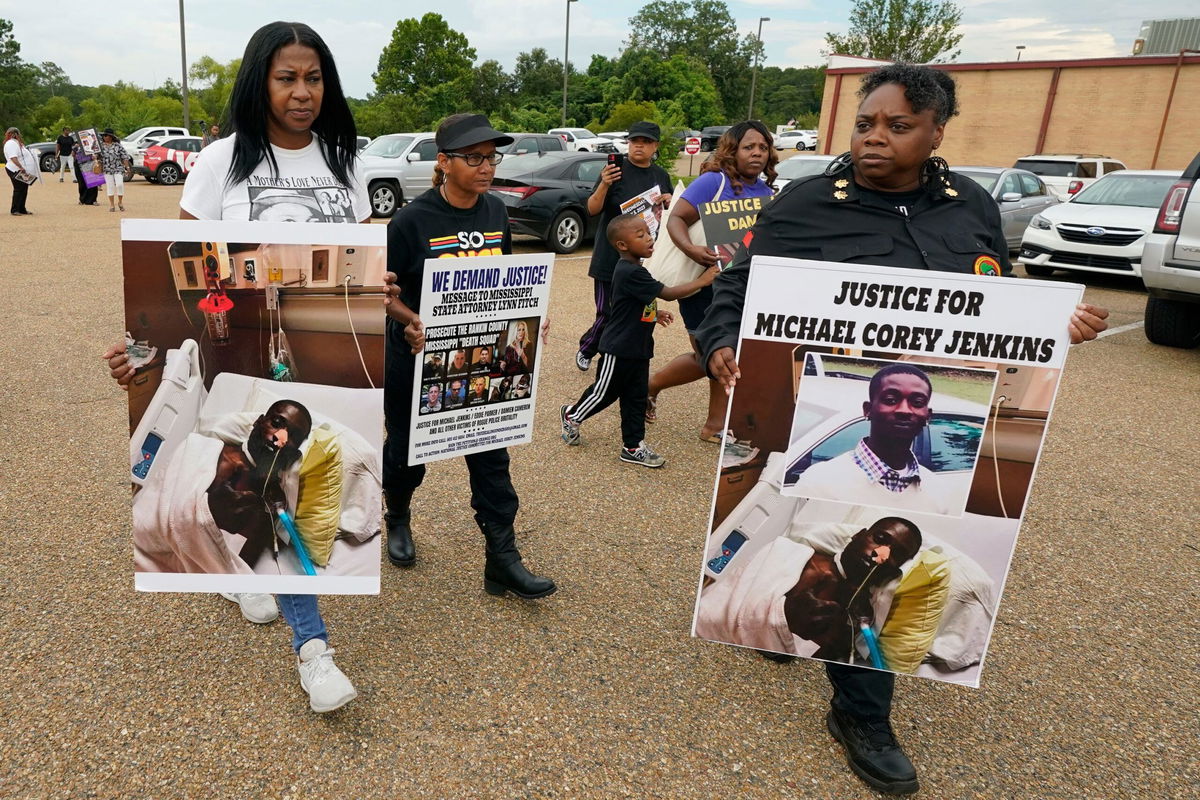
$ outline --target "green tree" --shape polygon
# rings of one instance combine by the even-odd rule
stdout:
[[[27,127],[26,136],[27,141],[42,141],[53,140],[60,134],[63,127],[68,126],[74,127],[73,120],[73,106],[68,98],[60,96],[54,96],[33,110],[29,115],[26,123]]]
[[[561,104],[561,94],[563,82],[563,67],[561,61],[549,57],[546,49],[538,47],[528,52],[523,52],[518,55],[513,69],[513,82],[519,102],[524,104],[533,103],[541,107],[551,106],[557,98]]]
[[[827,52],[877,59],[913,63],[926,63],[952,60],[959,55],[958,46],[963,36],[958,31],[963,10],[950,0],[858,0],[851,11],[849,31],[844,36],[830,32],[825,37]]]
[[[618,131],[627,129],[635,122],[646,120],[656,120],[659,116],[659,109],[653,101],[637,101],[629,100],[614,106],[610,114],[600,127],[606,130]]]
[[[113,85],[103,85],[96,88],[92,96],[82,100],[81,113],[77,123],[80,127],[93,127],[100,129],[111,126],[120,137],[142,127],[156,125],[180,125],[182,120],[182,103],[177,99],[158,94],[154,96],[134,85],[120,82]]]
[[[20,44],[13,35],[13,27],[10,21],[0,18],[0,119],[5,127],[12,125],[20,126],[24,124],[28,114],[37,99],[36,84],[37,74],[36,69],[23,61],[20,57]]]
[[[452,29],[441,15],[429,11],[419,19],[409,18],[398,21],[393,31],[391,40],[384,48],[379,58],[377,70],[373,75],[377,94],[384,95],[393,93],[414,94],[423,89],[453,82],[470,74],[476,57],[476,52],[462,33]]]
[[[227,123],[227,107],[234,83],[241,64],[241,58],[236,58],[225,64],[219,62],[209,56],[205,55],[193,62],[188,71],[189,83],[189,106],[190,116],[196,120],[203,119],[210,123]],[[169,85],[179,88],[172,80]]]
[[[473,68],[472,72],[464,87],[464,99],[469,109],[491,116],[501,111],[513,100],[514,88],[514,78],[506,73],[500,64],[494,60],[487,60]]]
[[[698,63],[706,66],[718,91],[723,112],[731,117],[741,117],[736,109],[745,107],[749,93],[750,73],[754,56],[758,51],[761,64],[761,45],[753,35],[739,38],[735,21],[726,4],[717,0],[655,0],[643,7],[629,22],[631,33],[626,47],[648,49],[668,58],[675,55],[689,56]],[[697,120],[688,120],[689,124],[696,125]]]
[[[699,127],[716,124],[723,118],[718,90],[704,65],[691,57],[678,53],[666,59],[647,49],[626,49],[619,62],[620,76],[607,82],[605,86],[604,98],[611,107],[628,100],[662,103],[677,102],[686,119],[685,123]]]

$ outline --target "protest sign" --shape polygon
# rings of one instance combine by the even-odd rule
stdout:
[[[129,220],[122,223],[127,349],[137,371],[129,390],[129,475],[135,491],[132,502],[135,586],[142,591],[170,591],[350,594],[378,593],[382,486],[382,387],[384,342],[383,275],[386,268],[386,231],[380,226],[295,223]]]
[[[659,187],[656,185],[620,204],[620,214],[636,214],[641,216],[646,223],[652,239],[657,237],[662,210],[661,198],[662,193]]]
[[[547,313],[554,258],[552,254],[523,254],[519,255],[428,259],[424,267],[422,305],[426,339],[423,351],[415,356],[421,381],[415,381],[408,463],[417,464],[531,442],[534,404],[541,354],[540,330]]]
[[[758,196],[735,198],[701,203],[697,210],[699,214],[707,246],[717,250],[720,263],[725,267],[731,263],[748,230],[753,227],[762,208],[771,200],[771,196]]]
[[[754,257],[748,286],[737,356],[741,375],[731,397],[724,450],[718,474],[692,633],[714,641],[976,686],[1069,344],[1067,322],[1083,291],[1080,285],[772,258]]]

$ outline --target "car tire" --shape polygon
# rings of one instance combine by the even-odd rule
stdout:
[[[1023,264],[1025,270],[1028,275],[1032,277],[1049,277],[1054,273],[1055,268],[1050,266],[1040,265]]]
[[[576,212],[568,209],[560,212],[553,220],[548,230],[547,244],[553,252],[560,254],[569,254],[578,249],[582,243],[584,236],[584,225],[582,217]]]
[[[1151,296],[1147,298],[1145,313],[1145,329],[1147,338],[1150,342],[1165,346],[1187,349],[1195,348],[1200,342],[1200,305]]]
[[[58,171],[60,167],[59,157],[50,153],[46,153],[41,156],[39,160],[39,167],[40,171],[53,173]]]
[[[137,173],[134,172],[132,165],[128,165],[124,167],[123,180],[127,183],[133,181]]]
[[[163,185],[175,185],[180,182],[181,176],[179,167],[173,162],[166,162],[159,165],[156,170],[155,175],[157,182]]]
[[[399,207],[402,195],[398,185],[391,181],[383,180],[372,183],[369,188],[369,195],[373,218],[382,218],[391,217]]]

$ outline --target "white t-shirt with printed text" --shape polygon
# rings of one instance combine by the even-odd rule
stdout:
[[[356,160],[351,169],[351,187],[340,184],[325,162],[318,137],[314,136],[309,145],[299,150],[289,150],[270,145],[278,167],[278,174],[273,176],[269,160],[264,158],[247,179],[232,185],[227,182],[232,159],[235,135],[217,141],[202,150],[188,174],[179,206],[194,217],[204,220],[294,221],[303,222],[360,222],[371,215],[369,198]]]

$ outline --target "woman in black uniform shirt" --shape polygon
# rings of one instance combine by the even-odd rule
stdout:
[[[457,114],[445,119],[434,134],[438,152],[434,187],[398,211],[388,225],[388,276],[385,411],[384,491],[387,503],[388,557],[397,566],[409,566],[416,560],[410,525],[412,495],[424,478],[425,465],[408,465],[407,454],[416,354],[424,348],[425,335],[420,313],[423,271],[426,259],[447,256],[447,249],[432,250],[430,240],[457,239],[458,249],[449,251],[450,257],[511,254],[511,236],[506,209],[502,202],[488,193],[500,156],[495,147],[513,142],[513,138],[494,130],[482,115]],[[502,448],[464,456],[470,474],[471,504],[487,545],[483,587],[492,595],[510,591],[523,598],[539,598],[553,593],[556,588],[552,580],[533,575],[524,567],[516,547],[513,525],[518,508],[518,497],[510,479],[508,450]],[[499,247],[484,245],[485,233],[504,232]]]
[[[737,260],[714,281],[714,301],[696,337],[711,377],[731,388],[740,376],[734,356],[752,255],[770,255],[990,275],[1009,274],[1011,267],[996,202],[973,181],[950,174],[943,159],[931,157],[942,141],[945,123],[957,113],[954,81],[945,73],[926,67],[897,64],[878,69],[864,78],[849,152],[838,158],[823,175],[790,183],[761,214]],[[841,664],[825,664],[834,692],[826,726],[846,751],[852,769],[871,786],[884,792],[905,793],[918,789],[915,769],[893,736],[889,721],[895,675]],[[1092,339],[1106,327],[1107,310],[1081,303],[1070,322],[1072,342]]]

